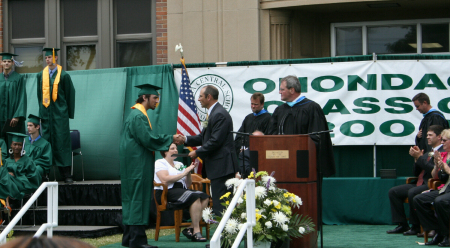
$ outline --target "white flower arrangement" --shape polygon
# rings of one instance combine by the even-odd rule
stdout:
[[[188,167],[180,163],[175,163],[174,168],[180,171],[184,170],[184,169]]]
[[[206,129],[208,125],[208,121],[206,119],[205,121],[201,121],[202,128],[205,129]]]
[[[303,203],[300,197],[283,189],[276,188],[276,180],[273,176],[274,172],[270,175],[266,172],[262,171],[257,173],[253,171],[248,178],[255,178],[255,208],[256,226],[253,227],[253,236],[254,242],[275,242],[291,238],[298,238],[314,231],[315,226],[310,217],[299,215],[293,211],[293,208],[299,208]],[[223,247],[230,247],[234,241],[240,228],[247,220],[248,213],[246,211],[246,192],[244,191],[243,195],[238,199],[238,203],[232,213],[230,218],[227,222],[221,238]],[[236,178],[227,180],[226,185],[228,189],[232,188],[236,189],[242,181]],[[204,209],[202,217],[205,221],[211,223],[214,216],[211,215],[211,210]],[[221,196],[222,204],[227,207],[231,199],[231,192]],[[216,218],[220,221],[220,217]]]

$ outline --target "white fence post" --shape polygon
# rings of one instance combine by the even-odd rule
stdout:
[[[6,243],[6,238],[9,233],[23,216],[26,212],[42,193],[48,187],[48,192],[47,196],[48,200],[47,223],[44,223],[39,229],[33,237],[39,237],[47,228],[47,233],[48,237],[52,237],[53,233],[53,227],[58,227],[58,182],[44,182],[35,192],[22,208],[0,234],[0,244]]]

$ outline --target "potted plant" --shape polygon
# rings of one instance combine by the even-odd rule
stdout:
[[[302,201],[298,196],[283,189],[278,188],[275,183],[274,172],[270,175],[264,171],[257,172],[253,171],[248,178],[255,178],[255,206],[256,224],[253,228],[253,235],[254,247],[279,247],[282,243],[291,239],[302,237],[307,234],[314,231],[315,226],[310,217],[300,215],[292,212],[293,208],[300,208]],[[243,224],[247,222],[246,203],[246,193],[244,192],[240,197],[237,204],[225,226],[221,239],[221,246],[230,248]],[[207,222],[217,224],[210,208],[203,210],[203,219]],[[242,179],[233,178],[228,180],[226,184],[228,188],[233,187],[235,192]],[[229,192],[220,198],[224,201],[223,205],[228,206],[231,199]],[[220,223],[221,217],[215,217]]]

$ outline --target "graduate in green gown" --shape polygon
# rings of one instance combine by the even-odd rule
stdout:
[[[146,83],[145,85],[135,86],[141,89],[138,94],[139,97],[136,102],[124,123],[120,143],[120,169],[123,219],[124,231],[122,245],[128,247],[155,247],[147,244],[147,238],[145,234],[145,227],[149,221],[150,208],[153,192],[154,164],[155,162],[154,151],[167,150],[172,142],[176,142],[181,143],[184,139],[178,135],[155,134],[147,114],[148,109],[155,109],[159,99],[157,89],[161,88]]]
[[[71,166],[71,141],[70,137],[69,118],[74,119],[75,103],[75,90],[70,75],[65,72],[60,65],[56,64],[56,60],[58,59],[57,52],[60,49],[54,48],[44,48],[45,54],[45,60],[47,64],[43,71],[37,74],[37,92],[39,108],[39,115],[41,118],[41,128],[42,136],[51,144],[53,156],[53,164],[57,166],[66,183],[73,183],[70,166]]]
[[[22,199],[25,194],[31,194],[40,186],[35,164],[24,152],[23,147],[24,138],[27,138],[27,135],[16,133],[8,133],[12,139],[10,153],[11,157],[7,158],[4,165],[0,169],[0,199],[8,199],[9,196],[15,199]]]
[[[27,107],[27,103],[26,86],[22,76],[13,70],[14,59],[13,56],[19,56],[11,53],[0,53],[2,56],[2,61],[3,73],[0,77],[0,131],[3,130],[3,126],[6,125],[17,128],[18,132],[25,133],[24,120],[25,122]],[[8,139],[5,135],[4,140],[9,144]],[[12,120],[8,123],[6,123],[7,120]]]
[[[30,114],[28,117],[27,125],[27,129],[30,136],[25,140],[24,150],[25,150],[27,155],[32,159],[36,166],[36,169],[39,174],[41,178],[48,174],[50,170],[52,162],[52,151],[50,143],[40,136],[40,118],[34,115]]]
[[[0,162],[1,160],[1,165],[3,165],[4,164],[7,157],[7,151],[8,151],[6,143],[1,137],[0,140],[1,157]]]

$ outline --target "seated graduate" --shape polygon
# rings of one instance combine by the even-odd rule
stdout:
[[[1,165],[3,165],[4,164],[7,157],[7,149],[8,151],[6,143],[1,137],[0,139],[0,144],[1,154],[0,152],[1,159],[0,157]]]
[[[51,167],[52,161],[52,151],[50,143],[40,136],[40,118],[37,116],[31,114],[28,116],[27,129],[30,136],[25,140],[24,149],[27,155],[32,159],[36,166],[36,169],[40,176],[40,179],[49,173]]]
[[[189,208],[192,224],[187,228],[182,231],[183,235],[195,242],[206,242],[206,238],[202,237],[199,224],[202,217],[202,211],[208,206],[210,197],[205,192],[190,190],[188,189],[192,183],[191,172],[198,164],[193,163],[188,167],[184,166],[181,162],[174,161],[175,157],[171,156],[178,153],[176,144],[172,143],[170,146],[168,151],[162,151],[160,152],[163,157],[155,162],[155,173],[154,180],[158,183],[163,183],[168,184],[167,203],[168,207],[172,209],[184,209]],[[163,190],[162,186],[155,186],[155,197],[159,204],[161,203],[161,197]]]
[[[23,147],[24,139],[28,136],[20,133],[8,133],[11,137],[11,148],[9,151],[11,157],[6,159],[4,164],[0,169],[0,199],[5,199],[9,200],[9,196],[15,199],[22,199],[24,195],[33,193],[39,186],[39,181],[34,162],[25,154]]]

